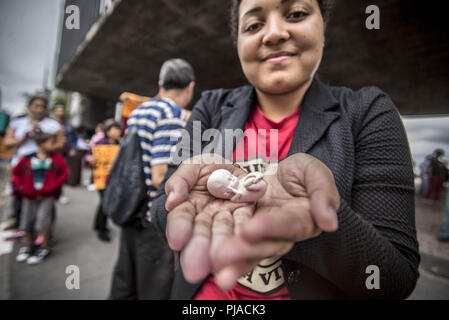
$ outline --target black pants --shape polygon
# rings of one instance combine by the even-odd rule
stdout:
[[[107,217],[104,213],[102,209],[102,205],[104,196],[104,190],[99,190],[100,200],[100,202],[98,206],[94,222],[94,229],[101,232],[102,231],[106,231],[108,230],[107,225]]]
[[[119,255],[113,274],[110,296],[110,299],[118,300],[129,299],[160,300],[169,299],[174,273],[173,254],[166,241],[152,224],[148,222],[148,226],[144,227],[133,226],[129,227],[122,227],[121,231]]]

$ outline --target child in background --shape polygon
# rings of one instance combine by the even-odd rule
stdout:
[[[105,134],[104,132],[105,128],[105,124],[103,123],[98,123],[95,129],[95,133],[91,138],[89,145],[90,148],[94,145],[99,141],[105,138]]]
[[[39,148],[38,152],[21,158],[19,162],[13,169],[13,183],[23,198],[21,217],[20,229],[25,232],[24,241],[26,246],[21,248],[16,258],[19,263],[25,261],[29,264],[37,264],[47,257],[50,252],[49,245],[49,239],[51,234],[52,216],[52,209],[56,200],[60,195],[62,186],[69,173],[66,163],[62,155],[55,153],[57,146],[57,140],[55,135],[51,134],[40,133],[33,137]],[[33,243],[36,233],[44,239],[38,247],[33,248]]]

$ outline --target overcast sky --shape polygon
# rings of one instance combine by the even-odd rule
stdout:
[[[26,92],[33,93],[38,90],[42,90],[45,67],[49,67],[49,77],[52,73],[55,51],[58,34],[59,14],[60,7],[63,0],[0,0],[0,87],[2,91],[2,106],[14,115],[19,114],[25,110],[25,100],[21,93]]]
[[[60,10],[63,0],[0,0],[0,86],[3,98],[2,104],[13,116],[25,112],[25,100],[21,93],[26,92],[33,92],[42,89],[42,82],[46,65],[50,68],[50,76],[53,72],[54,57],[58,33],[59,18],[62,13]],[[426,155],[432,152],[435,148],[439,147],[445,150],[447,159],[449,155],[449,116],[444,117],[403,117],[410,143],[411,151],[417,165],[421,163]]]

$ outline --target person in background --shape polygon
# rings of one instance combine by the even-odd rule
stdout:
[[[99,141],[105,138],[105,124],[103,123],[98,123],[95,129],[95,132],[91,138],[89,143],[89,147],[91,147],[97,143]]]
[[[37,153],[24,156],[20,159],[18,164],[14,168],[12,177],[14,188],[19,192],[23,199],[21,215],[21,222],[20,229],[25,232],[24,242],[26,246],[21,248],[16,258],[19,263],[25,261],[29,264],[35,264],[39,263],[49,255],[50,251],[49,242],[51,235],[52,218],[54,203],[61,193],[62,186],[69,173],[68,168],[62,155],[57,152],[57,138],[54,134],[39,133],[34,136],[33,139],[39,147]],[[34,242],[36,235],[42,237],[42,241],[39,246],[35,247]]]
[[[113,274],[110,297],[112,299],[167,299],[170,293],[172,278],[172,254],[166,243],[161,237],[152,222],[149,211],[152,205],[152,201],[167,171],[168,165],[171,161],[171,152],[181,134],[181,129],[185,126],[186,114],[184,110],[190,103],[193,97],[195,82],[195,77],[193,69],[189,63],[182,59],[172,59],[163,63],[159,76],[159,91],[157,96],[146,102],[133,111],[128,121],[128,129],[137,128],[142,147],[143,163],[148,194],[148,207],[147,220],[143,224],[137,216],[134,224],[121,227],[121,233],[119,255]]]
[[[28,116],[13,119],[10,123],[6,133],[4,141],[5,147],[13,151],[14,155],[11,161],[11,168],[16,165],[21,157],[38,152],[38,146],[32,138],[39,133],[43,133],[56,134],[57,138],[56,147],[58,150],[62,150],[65,140],[63,130],[60,124],[47,116],[47,111],[48,99],[46,95],[42,94],[36,94],[31,97],[28,103]],[[13,211],[4,227],[5,230],[16,228],[19,224],[21,208],[21,195],[13,189],[14,198],[13,203]]]
[[[65,142],[63,148],[61,152],[65,159],[66,162],[70,167],[71,161],[76,155],[77,144],[78,136],[75,129],[74,129],[66,115],[66,108],[65,104],[61,103],[56,103],[53,108],[53,114],[54,118],[61,126],[63,130],[65,138]],[[67,204],[69,200],[62,192],[59,202],[62,204]]]
[[[65,157],[67,162],[68,156],[74,156],[76,151],[76,145],[78,137],[76,130],[74,129],[66,115],[66,108],[65,104],[61,103],[56,103],[53,108],[53,115],[56,121],[60,124],[63,129],[66,139],[64,147],[62,151],[63,156]]]
[[[104,213],[102,209],[102,204],[104,192],[104,189],[99,190],[100,202],[98,206],[94,222],[94,230],[96,230],[98,234],[98,238],[103,241],[107,242],[111,241],[109,228],[107,226],[107,217]],[[120,143],[122,136],[122,129],[120,123],[114,121],[110,121],[105,127],[105,137],[97,141],[92,147],[99,145],[117,145]],[[92,153],[92,149],[90,149],[85,159],[91,166],[95,167],[97,160]]]
[[[430,165],[431,161],[432,155],[427,155],[424,162],[420,164],[419,168],[420,168],[421,185],[420,188],[420,195],[424,197],[426,196],[429,186],[429,179],[430,181],[429,175],[429,171],[428,169]]]
[[[104,130],[106,125],[102,122],[96,125],[95,132],[90,139],[88,143],[88,149],[86,150],[90,150],[92,147],[94,145],[99,141],[105,138]],[[87,190],[91,191],[95,191],[96,190],[96,186],[93,182],[93,171],[91,171],[90,183],[87,187]],[[86,161],[86,156],[84,159],[88,165],[90,164]]]
[[[433,153],[430,160],[430,164],[428,168],[428,174],[430,178],[429,188],[428,189],[425,198],[430,199],[433,197],[434,201],[439,201],[441,192],[443,188],[443,184],[448,178],[448,170],[440,158],[445,155],[443,149],[436,149]]]

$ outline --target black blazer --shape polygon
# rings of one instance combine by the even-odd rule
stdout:
[[[341,206],[338,212],[339,228],[335,233],[324,233],[316,238],[296,243],[293,249],[282,258],[287,286],[292,299],[386,298],[393,299],[406,298],[414,289],[418,276],[419,254],[416,236],[414,212],[414,179],[411,157],[405,132],[399,115],[389,96],[376,87],[368,87],[355,91],[342,87],[329,87],[314,79],[305,96],[301,112],[288,155],[299,153],[307,153],[321,160],[333,173],[341,200]],[[227,129],[244,129],[249,114],[256,101],[255,90],[251,85],[229,90],[222,89],[205,92],[194,108],[186,129],[192,137],[193,121],[201,121],[202,132],[208,128]],[[192,299],[200,284],[193,285],[186,282],[178,264],[173,284],[172,299]],[[157,198],[153,203],[151,215],[165,236],[166,214],[165,206],[164,182]],[[380,273],[380,289],[368,290],[366,283],[372,271],[366,269],[372,265],[378,266]],[[231,154],[225,154],[225,148],[216,147],[217,152],[230,159]],[[173,173],[176,167],[171,166],[165,180]],[[185,148],[185,144],[179,143],[178,151]],[[202,150],[207,145],[202,142]]]

